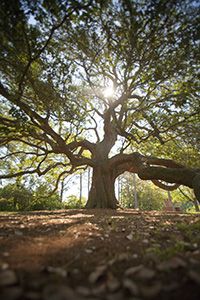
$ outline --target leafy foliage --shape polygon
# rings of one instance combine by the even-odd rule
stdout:
[[[3,187],[0,191],[1,203],[1,210],[25,210],[29,209],[33,197],[31,191],[22,185],[20,184],[7,184],[9,185]]]
[[[164,201],[167,197],[167,193],[162,191],[156,187],[151,183],[147,182],[143,182],[137,178],[136,183],[136,191],[137,195],[138,207],[141,210],[162,210]],[[131,175],[127,174],[125,174],[121,180],[123,182],[121,183],[122,187],[120,201],[123,207],[130,208],[135,208],[134,201],[134,188],[132,175]]]
[[[68,196],[64,204],[65,208],[74,209],[82,208],[84,207],[86,203],[86,200],[83,196],[80,202],[80,200],[77,196],[73,195],[69,195],[71,196]]]
[[[33,210],[46,210],[44,209],[51,210],[64,208],[60,200],[58,193],[51,194],[51,191],[47,185],[48,184],[41,184],[41,185],[37,187],[35,191],[33,193],[33,201],[32,201],[30,209]]]
[[[162,210],[164,207],[164,200],[168,199],[168,195],[166,191],[162,191],[162,190],[156,187],[150,182],[143,182],[137,178],[135,187],[136,187],[137,198],[138,204],[138,208],[141,210]],[[182,188],[171,192],[172,201],[174,208],[178,207],[182,212],[196,212],[200,210],[198,208],[199,204],[197,200],[196,200],[192,191],[186,187],[180,187]],[[121,178],[121,190],[120,203],[123,207],[130,208],[135,208],[135,196],[134,191],[133,176],[129,173],[125,173]]]
[[[50,190],[47,185],[43,184],[37,187],[34,191],[27,187],[21,184],[9,184],[0,189],[0,210],[5,211],[17,211],[40,210],[46,210],[44,209],[50,210],[64,208],[61,202],[58,194],[56,193],[50,196]]]

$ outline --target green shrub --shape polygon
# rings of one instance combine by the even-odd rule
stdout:
[[[58,192],[51,195],[51,191],[47,184],[40,184],[34,191],[20,184],[9,184],[0,189],[0,211],[15,211],[38,210],[51,210],[64,208],[64,205],[60,202],[60,198]]]
[[[47,184],[42,184],[38,186],[33,195],[33,200],[31,204],[31,210],[48,210],[61,209],[64,207],[60,200],[59,194],[56,192],[52,194],[51,195],[51,190]]]
[[[41,198],[34,198],[33,202],[32,200],[31,208],[29,209],[34,210],[51,210],[60,209],[64,208],[64,206],[61,202],[56,199],[52,199],[51,197],[44,198],[40,197]]]
[[[30,208],[30,204],[32,199],[32,195],[31,191],[27,188],[20,184],[9,184],[0,189],[0,197],[6,200],[7,200],[8,203],[7,204],[8,210],[18,210],[22,211],[27,210]],[[1,207],[0,208],[0,210],[3,210]],[[5,205],[4,203],[3,208]]]
[[[0,211],[14,211],[13,200],[11,199],[0,198]]]
[[[161,210],[163,207],[163,202],[165,198],[167,198],[166,192],[164,192],[160,189],[156,187],[151,182],[141,181],[138,177],[136,180],[136,186],[138,202],[138,208],[141,210]],[[125,173],[123,178],[122,179],[122,183],[121,196],[120,203],[123,207],[128,208],[133,208],[134,206],[134,194],[133,175],[128,173],[129,174]]]
[[[80,203],[80,199],[77,196],[73,195],[69,195],[71,196],[68,196],[66,201],[65,204],[65,208],[68,209],[76,209],[85,207],[86,201],[86,200],[83,196]]]

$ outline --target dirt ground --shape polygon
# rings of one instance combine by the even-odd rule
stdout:
[[[116,300],[128,299],[133,300],[151,299],[158,300],[171,300],[175,299],[196,300],[200,299],[200,214],[185,214],[157,212],[144,212],[128,209],[130,210],[75,210],[49,211],[21,213],[0,213],[0,299],[13,300],[19,299],[36,300],[93,300],[97,299]]]

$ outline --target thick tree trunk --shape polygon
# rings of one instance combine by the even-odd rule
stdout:
[[[91,188],[89,193],[89,197],[86,206],[86,208],[109,208],[114,209],[116,208],[118,203],[116,198],[115,195],[115,177],[113,176],[113,172],[111,171],[105,165],[103,166],[99,166],[94,168],[93,170],[92,183]]]

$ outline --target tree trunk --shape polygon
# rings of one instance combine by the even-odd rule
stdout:
[[[134,195],[134,208],[137,209],[138,209],[139,205],[138,204],[137,186],[136,179],[136,175],[134,172],[133,177],[133,181]]]
[[[115,178],[112,171],[109,170],[105,165],[103,166],[94,167],[93,171],[91,188],[89,193],[89,197],[86,206],[86,208],[108,208],[115,209],[117,206],[118,202],[115,196],[115,188],[114,184],[115,182]]]
[[[61,186],[60,197],[60,201],[62,204],[63,200],[64,188],[64,178],[61,182]]]
[[[79,200],[79,206],[81,209],[82,201],[82,173],[80,173],[80,187]]]

